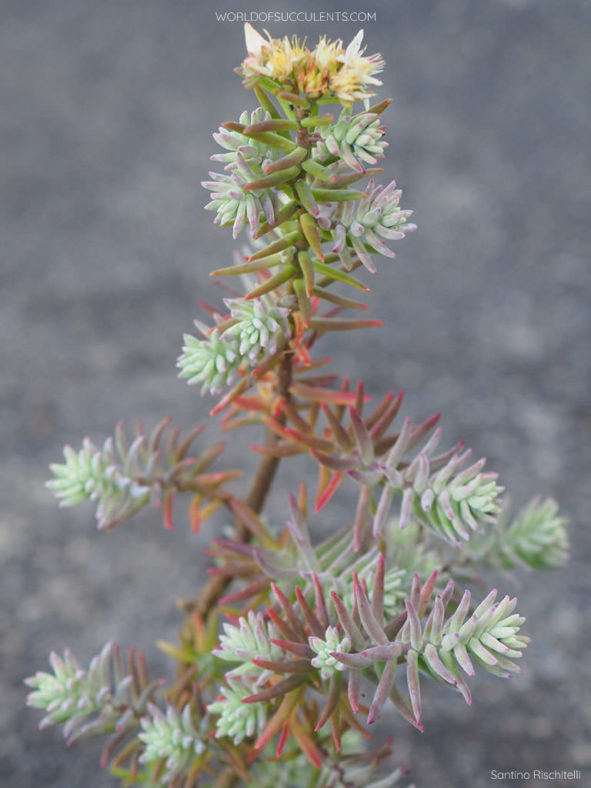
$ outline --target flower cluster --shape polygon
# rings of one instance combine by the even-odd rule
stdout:
[[[295,91],[314,97],[325,95],[333,96],[344,104],[366,99],[373,95],[371,87],[382,84],[375,76],[383,70],[384,62],[380,54],[365,56],[362,46],[363,32],[361,29],[345,49],[341,40],[329,41],[323,36],[312,51],[296,37],[279,39],[273,39],[267,32],[267,39],[260,35],[249,23],[245,28],[247,56],[242,65],[242,71],[247,84],[251,84],[261,77],[266,77],[282,85],[288,85]]]

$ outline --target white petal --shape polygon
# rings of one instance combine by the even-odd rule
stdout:
[[[268,43],[265,40],[250,23],[245,23],[244,28],[246,47],[249,55],[259,56],[262,50],[262,47]]]
[[[359,56],[361,53],[360,51],[364,33],[364,29],[360,29],[359,31],[347,47],[345,52],[344,59],[345,63],[349,62],[351,58]]]

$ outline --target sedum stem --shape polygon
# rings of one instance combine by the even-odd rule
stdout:
[[[259,464],[246,500],[251,509],[258,514],[262,511],[277,471],[281,458],[264,455]],[[197,611],[206,621],[221,596],[232,582],[232,577],[223,575],[213,575],[207,582],[194,602],[183,606],[187,612]],[[280,364],[276,392],[276,398],[289,399],[289,392],[292,380],[293,364],[293,352],[286,350]],[[249,542],[252,537],[251,532],[238,519],[234,536],[235,540],[244,543]],[[277,435],[268,429],[266,443],[273,446],[278,440]],[[280,416],[278,420],[283,423],[284,417]]]
[[[255,474],[249,493],[246,500],[251,509],[258,514],[262,511],[280,463],[280,458],[265,455],[260,462]],[[194,602],[182,605],[187,612],[197,611],[205,621],[208,618],[218,601],[232,581],[232,577],[223,575],[213,575],[203,588]],[[275,393],[276,398],[289,399],[293,370],[293,352],[286,350],[279,366],[277,384]],[[238,519],[233,539],[243,543],[249,542],[252,536],[249,530]],[[308,129],[300,126],[296,133],[297,144],[301,147],[309,149],[312,143]],[[278,440],[277,434],[268,429],[266,441],[267,445],[274,445]],[[301,121],[310,112],[299,106],[296,110],[297,121]],[[286,419],[282,414],[277,420],[283,424]],[[304,241],[303,245],[307,248],[308,244]],[[305,172],[300,177],[305,179]]]

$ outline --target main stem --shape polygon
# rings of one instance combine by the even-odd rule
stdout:
[[[259,514],[262,510],[276,474],[280,461],[279,457],[264,455],[256,471],[246,502],[255,513]],[[203,619],[207,619],[220,598],[231,583],[233,578],[226,575],[213,575],[205,585],[194,603],[190,605],[190,609],[199,613]],[[277,384],[275,392],[276,398],[289,399],[293,368],[293,354],[290,350],[286,350],[280,363]],[[237,518],[234,540],[244,543],[249,542],[252,536],[250,530]],[[273,446],[278,439],[276,434],[269,429],[267,436],[267,445]],[[278,420],[283,423],[284,417],[280,416]]]
[[[280,463],[280,457],[264,455],[257,469],[246,500],[251,509],[258,514],[262,511]],[[231,583],[233,578],[225,575],[213,575],[202,590],[195,602],[188,608],[199,613],[203,619],[207,620],[223,593]],[[286,348],[280,364],[275,392],[276,399],[289,400],[293,371],[293,352]],[[216,779],[215,788],[233,788],[239,779],[232,765],[225,767]],[[238,518],[234,536],[236,541],[246,543],[251,540],[252,534]],[[310,137],[307,128],[300,127],[296,135],[298,146],[310,148]],[[270,447],[278,442],[278,436],[272,431],[268,429],[266,442]],[[298,107],[296,113],[299,122],[307,113]],[[283,413],[277,418],[281,424],[285,424],[285,417]]]
[[[279,457],[264,455],[256,471],[251,488],[246,500],[249,506],[258,515],[262,510],[276,474],[280,461]],[[205,621],[208,617],[220,598],[231,583],[233,578],[228,575],[213,575],[207,582],[194,603],[185,606],[187,610],[196,611]],[[278,372],[278,377],[275,393],[277,399],[289,399],[293,370],[293,352],[286,350],[282,358]],[[246,543],[250,541],[252,536],[249,530],[238,518],[234,538],[238,542]],[[296,143],[302,147],[309,148],[311,143],[308,129],[301,127],[296,132]],[[276,434],[269,429],[267,436],[267,445],[274,445],[278,439]],[[301,121],[309,112],[299,107],[296,110],[297,121]],[[278,421],[283,424],[285,420],[284,414],[279,416]]]

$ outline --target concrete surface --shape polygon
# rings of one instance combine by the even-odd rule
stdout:
[[[0,784],[11,788],[60,787],[107,788],[116,784],[97,768],[99,747],[87,742],[67,751],[58,731],[37,732],[38,714],[24,708],[23,677],[46,667],[48,651],[69,645],[84,662],[110,637],[145,650],[156,675],[169,669],[154,640],[174,634],[181,621],[173,600],[194,590],[203,578],[202,544],[180,523],[173,535],[164,531],[156,516],[142,517],[108,536],[95,533],[90,507],[60,512],[43,486],[49,462],[59,460],[63,442],[78,445],[85,433],[100,441],[121,417],[151,425],[169,413],[184,427],[207,418],[209,403],[175,377],[175,359],[201,299],[220,298],[206,274],[229,260],[232,241],[201,209],[207,198],[200,185],[215,147],[209,134],[251,101],[232,70],[243,54],[241,24],[217,23],[212,6],[192,0],[0,0],[0,229],[1,233],[0,410],[2,502],[0,549],[2,702],[0,706]],[[590,486],[591,451],[589,274],[591,5],[583,0],[419,0],[361,5],[324,0],[321,9],[376,11],[378,21],[365,23],[369,51],[383,51],[388,63],[382,96],[392,95],[387,172],[405,189],[404,205],[415,208],[419,232],[397,246],[398,260],[382,262],[371,302],[386,328],[333,342],[336,369],[364,377],[376,396],[398,386],[407,390],[407,412],[418,418],[440,409],[449,443],[463,437],[499,471],[518,506],[538,491],[556,496],[572,520],[573,561],[567,571],[524,579],[519,608],[528,618],[527,631],[534,636],[522,677],[509,684],[485,675],[476,682],[473,708],[436,686],[425,690],[426,732],[422,737],[397,719],[392,724],[398,762],[409,766],[421,788],[482,788],[492,783],[491,770],[587,769],[579,785],[591,785]],[[357,24],[269,24],[272,34],[354,36]],[[225,10],[295,9],[281,0],[253,6],[225,0]],[[274,515],[282,518],[285,484],[274,501]],[[548,785],[532,781],[493,781],[500,785]],[[238,444],[230,449],[228,464],[241,460]]]

